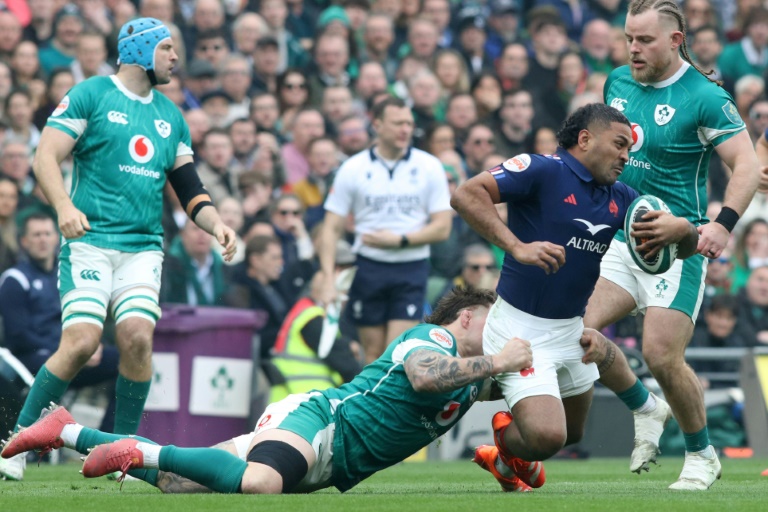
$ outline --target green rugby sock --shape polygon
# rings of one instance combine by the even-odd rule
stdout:
[[[629,389],[617,394],[618,398],[621,399],[630,410],[634,410],[638,409],[644,405],[648,399],[649,395],[649,392],[638,378],[635,382]]]
[[[234,455],[226,451],[214,448],[181,448],[171,445],[163,447],[160,451],[159,462],[160,470],[174,473],[199,483],[217,492],[224,493],[240,493],[242,479],[248,464]]]
[[[118,375],[115,389],[116,397],[114,433],[119,434],[134,434],[137,432],[147,397],[149,392],[151,381],[142,382],[138,382],[127,379],[122,375]]]
[[[16,431],[21,426],[26,428],[39,419],[42,409],[49,407],[50,402],[59,403],[61,398],[68,388],[69,382],[61,379],[49,371],[44,364],[38,372],[20,413],[16,427]]]
[[[101,444],[105,444],[126,438],[131,438],[145,443],[157,445],[158,444],[143,437],[123,434],[116,434],[108,433],[87,427],[83,427],[76,441],[75,450],[83,454],[87,454],[89,449]]]
[[[708,428],[705,426],[704,428],[697,432],[691,434],[683,432],[686,449],[687,452],[698,452],[706,449],[710,444],[708,433]]]

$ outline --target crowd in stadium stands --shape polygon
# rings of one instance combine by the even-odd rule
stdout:
[[[190,129],[198,172],[226,223],[238,232],[238,258],[225,263],[212,237],[188,221],[172,191],[168,187],[165,214],[166,251],[161,298],[166,302],[262,309],[269,315],[261,336],[261,356],[267,359],[287,313],[304,294],[317,267],[317,237],[325,212],[323,205],[341,162],[375,142],[370,116],[372,106],[392,95],[404,99],[417,121],[412,143],[442,161],[450,190],[474,175],[522,152],[553,153],[556,149],[555,133],[567,114],[583,104],[600,101],[608,72],[628,61],[623,26],[627,0],[225,0],[8,0],[0,0],[0,273],[29,258],[19,241],[26,217],[42,212],[53,215],[29,167],[43,126],[70,87],[90,77],[116,71],[116,34],[125,21],[137,16],[155,17],[169,25],[180,60],[171,83],[157,87],[181,109]],[[768,8],[759,0],[682,0],[690,47],[698,64],[724,83],[755,141],[768,127],[768,98],[764,87],[768,58]],[[701,346],[752,346],[768,343],[768,207],[765,194],[759,193],[735,231],[732,246],[724,256],[710,262],[705,302],[693,344]],[[454,213],[450,238],[433,246],[426,304],[432,304],[456,282],[494,288],[504,255],[486,243]],[[713,153],[709,180],[711,211],[715,215],[730,173]],[[67,181],[73,172],[71,164],[64,166]]]

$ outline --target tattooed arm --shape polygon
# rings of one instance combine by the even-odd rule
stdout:
[[[458,389],[493,375],[493,356],[481,356],[463,359],[445,355],[429,349],[422,349],[410,354],[404,365],[405,371],[415,391],[430,393],[441,393]]]
[[[213,491],[203,485],[183,477],[174,473],[160,471],[157,478],[156,487],[164,493],[169,494],[213,493]]]
[[[465,358],[454,357],[432,350],[426,349],[416,350],[409,355],[404,364],[404,368],[409,380],[415,391],[430,393],[441,393],[461,388],[471,383],[505,372],[515,372],[532,365],[530,342],[515,338],[506,344],[500,353],[492,356],[480,356]]]

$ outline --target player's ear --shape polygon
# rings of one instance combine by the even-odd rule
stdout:
[[[671,48],[676,50],[678,48],[683,44],[684,36],[682,32],[676,30],[671,33]]]
[[[583,150],[587,150],[589,146],[590,141],[593,136],[589,131],[589,130],[585,128],[579,132],[578,137],[578,143],[579,147]]]
[[[472,317],[472,311],[468,309],[463,309],[460,313],[461,324],[463,328],[467,328],[470,321]]]

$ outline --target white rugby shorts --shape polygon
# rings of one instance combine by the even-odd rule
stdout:
[[[595,363],[585,364],[581,361],[584,351],[579,342],[584,329],[582,316],[569,319],[547,319],[539,318],[516,309],[499,297],[491,309],[483,333],[483,349],[485,354],[490,355],[497,354],[510,339],[517,337],[531,342],[533,355],[533,366],[520,372],[499,374],[495,378],[501,388],[510,410],[518,402],[524,398],[543,395],[565,398],[579,395],[588,391],[600,376]]]

